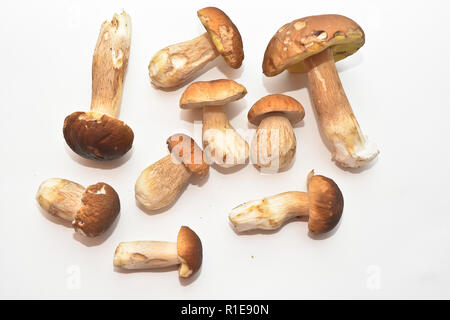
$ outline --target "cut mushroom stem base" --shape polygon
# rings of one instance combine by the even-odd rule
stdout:
[[[136,241],[132,242],[121,242],[116,249],[113,262],[114,266],[126,269],[146,269],[163,268],[181,264],[181,262],[177,253],[177,243],[170,242],[148,241]]]

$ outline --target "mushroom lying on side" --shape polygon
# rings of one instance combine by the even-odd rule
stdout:
[[[304,118],[305,112],[303,106],[295,99],[285,95],[279,94],[272,94],[264,97],[257,101],[249,111],[248,116],[248,121],[258,127],[252,143],[252,160],[258,167],[276,170],[282,169],[290,164],[296,152],[296,136],[291,125],[299,122]]]
[[[207,32],[192,40],[172,45],[165,48],[156,53],[151,60],[148,68],[151,81],[156,87],[167,88],[175,87],[182,84],[190,78],[198,71],[202,69],[205,65],[220,55],[222,55],[228,65],[237,70],[241,65],[244,58],[242,39],[239,31],[227,15],[219,9],[214,7],[208,7],[198,11],[197,14]]]
[[[179,231],[176,243],[171,242],[145,241],[123,242],[118,245],[115,251],[113,263],[115,267],[135,270],[142,269],[163,268],[176,265],[179,265],[179,276],[183,278],[188,278],[197,272],[202,263],[202,244],[200,239],[195,232],[186,226],[182,226]]]
[[[314,234],[322,234],[331,231],[338,223],[342,214],[344,202],[342,194],[339,188],[334,181],[326,177],[318,175],[314,175],[314,170],[308,176],[308,192],[286,192],[259,200],[250,201],[239,206],[233,209],[229,215],[229,219],[238,232],[258,229],[271,230],[279,228],[288,220],[298,217],[308,217],[308,227],[310,232]]]
[[[167,206],[173,202],[187,184],[193,173],[201,178],[206,176],[209,171],[209,165],[205,162],[205,158],[202,151],[193,139],[183,134],[177,134],[172,136],[167,140],[168,148],[171,154],[165,157],[148,167],[142,172],[137,180],[135,187],[135,196],[138,203],[148,210],[156,210]]]
[[[249,148],[248,144],[231,125],[224,110],[224,105],[243,98],[247,92],[246,88],[232,80],[221,79],[212,81],[196,82],[187,87],[180,100],[180,107],[183,109],[190,109],[203,108],[203,117],[202,138],[204,150],[210,162],[213,162],[222,167],[229,168],[238,165],[245,164],[249,155]]]
[[[286,69],[296,72],[306,72],[308,76],[312,98],[317,114],[319,126],[333,149],[333,159],[339,164],[345,167],[359,167],[369,162],[379,154],[377,147],[362,133],[343,88],[334,63],[355,53],[365,43],[365,36],[361,27],[352,20],[346,17],[338,15],[321,15],[308,17],[292,21],[280,28],[270,41],[265,52],[263,64],[263,71],[266,76],[271,77],[277,75]]]
[[[84,158],[96,160],[111,160],[119,158],[129,151],[132,145],[134,137],[133,130],[123,122],[117,119],[119,114],[124,77],[128,62],[131,36],[131,19],[127,13],[123,12],[119,15],[115,14],[111,22],[104,22],[101,28],[93,57],[92,72],[92,95],[90,112],[75,112],[65,118],[63,130],[64,138],[71,149]]]
[[[118,215],[120,210],[120,202],[119,197],[115,190],[107,184],[101,182],[86,188],[74,182],[68,180],[56,178],[52,178],[44,181],[40,186],[36,196],[36,199],[43,210],[50,214],[71,222],[74,229],[81,234],[88,237],[95,237],[101,235],[111,226]]]

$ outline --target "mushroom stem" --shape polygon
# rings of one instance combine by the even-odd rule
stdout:
[[[296,217],[309,216],[309,197],[307,193],[303,192],[293,192],[287,192],[257,200],[247,202],[233,209],[229,215],[229,219],[235,228],[239,232],[257,229],[270,230],[276,229],[282,226],[284,222]]]
[[[149,64],[149,74],[152,82],[155,86],[165,88],[175,87],[187,80],[198,71],[202,69],[205,65],[220,55],[211,41],[210,37],[206,31],[205,33],[189,41],[171,45],[161,50],[154,55]]]
[[[312,56],[303,61],[307,70],[312,98],[317,114],[319,123],[322,131],[333,148],[333,159],[341,165],[345,167],[359,167],[375,158],[379,152],[376,146],[367,139],[363,134],[357,121],[343,88],[335,66],[332,49],[328,48],[322,52]]]

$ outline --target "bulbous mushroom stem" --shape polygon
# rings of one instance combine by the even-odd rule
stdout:
[[[375,144],[369,141],[363,134],[357,121],[343,88],[335,66],[332,50],[329,48],[322,52],[307,58],[304,62],[307,71],[313,103],[317,113],[319,126],[333,148],[333,159],[341,165],[345,167],[359,167],[369,162],[377,156],[379,152]]]

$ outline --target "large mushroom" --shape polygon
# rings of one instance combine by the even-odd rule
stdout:
[[[130,150],[134,137],[132,129],[122,121],[117,119],[119,114],[124,78],[128,62],[131,36],[131,19],[127,13],[123,12],[119,15],[115,14],[111,22],[104,22],[101,28],[93,57],[92,70],[92,92],[91,107],[89,112],[75,112],[65,118],[63,130],[64,138],[71,149],[76,153],[84,158],[96,160],[112,160],[120,157]]]
[[[165,88],[177,87],[185,82],[212,60],[221,55],[225,61],[231,68],[238,69],[241,65],[244,58],[243,45],[241,36],[237,28],[228,16],[220,9],[213,7],[209,7],[199,10],[197,13],[200,20],[207,32],[198,37],[188,41],[168,46],[155,54],[149,64],[149,74],[151,81],[156,87]]]
[[[188,278],[195,274],[201,266],[203,257],[201,240],[196,233],[186,226],[182,226],[179,231],[176,243],[172,242],[148,241],[123,242],[118,245],[115,251],[113,263],[115,267],[134,270],[145,269],[164,268],[172,266],[179,265],[179,276],[183,278]]]
[[[89,186],[85,188],[77,183],[68,180],[56,178],[52,178],[44,181],[40,186],[36,195],[36,199],[43,210],[49,214],[71,222],[76,232],[88,237],[95,237],[101,235],[111,226],[118,215],[120,210],[120,202],[119,197],[115,190],[107,184],[102,182]]]
[[[267,230],[272,230],[280,228],[287,221],[299,217],[304,217],[308,219],[308,225],[309,231],[313,234],[322,234],[331,231],[338,223],[342,214],[344,202],[342,194],[339,188],[334,181],[326,177],[318,175],[314,175],[314,170],[308,176],[308,193],[295,191],[287,192],[257,200],[247,202],[233,209],[229,215],[229,219],[237,231],[241,232],[258,229]]]
[[[365,34],[359,25],[349,18],[338,15],[318,15],[295,20],[281,27],[268,44],[264,57],[263,66],[263,71],[266,76],[271,77],[277,75],[286,69],[296,72],[306,72],[308,76],[312,98],[318,118],[319,126],[330,144],[333,154],[333,159],[342,166],[356,168],[368,163],[379,154],[377,147],[363,134],[344,91],[334,63],[356,52],[365,43]]]
[[[187,87],[180,100],[180,107],[183,109],[195,109],[199,108],[203,109],[203,117],[202,138],[204,150],[210,162],[213,162],[222,167],[229,168],[238,165],[246,164],[249,154],[249,148],[248,144],[231,125],[224,110],[225,105],[242,98],[246,95],[247,91],[245,87],[232,80],[220,79],[221,80],[203,81],[196,82]]]

